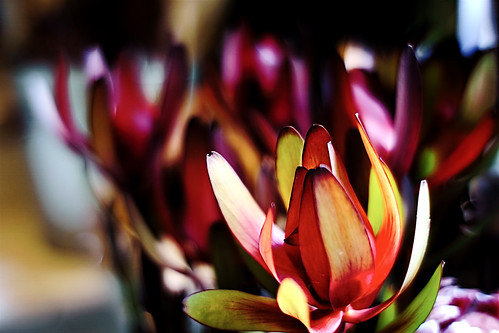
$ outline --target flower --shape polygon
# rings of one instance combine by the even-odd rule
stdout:
[[[207,157],[208,170],[214,193],[231,231],[244,249],[280,283],[275,299],[226,290],[212,290],[193,294],[184,301],[184,312],[202,323],[222,329],[279,331],[302,331],[306,328],[311,332],[333,332],[345,326],[367,320],[379,314],[395,301],[413,280],[421,263],[426,247],[429,230],[429,197],[426,182],[421,182],[417,220],[413,250],[407,273],[400,289],[389,299],[374,307],[370,307],[392,268],[401,244],[402,230],[402,214],[397,202],[397,188],[388,177],[389,171],[374,150],[360,122],[358,128],[380,186],[380,192],[383,199],[383,219],[379,230],[375,232],[349,182],[344,166],[334,150],[329,134],[321,125],[314,125],[308,132],[305,140],[290,126],[281,131],[276,148],[276,171],[279,190],[288,210],[285,231],[275,225],[275,209],[272,205],[265,215],[231,167],[216,151]],[[428,315],[438,287],[432,289],[433,295],[427,299],[425,309]],[[431,280],[438,285],[439,277]]]
[[[145,88],[154,85],[151,81],[146,83],[141,80],[141,66],[139,54],[131,52],[123,52],[112,68],[108,67],[99,49],[88,50],[85,59],[85,71],[88,89],[88,134],[81,130],[76,123],[69,93],[69,66],[62,58],[58,65],[55,74],[54,94],[57,116],[53,118],[59,121],[59,133],[70,147],[87,160],[95,163],[121,195],[129,196],[128,205],[135,204],[141,217],[157,238],[167,235],[172,236],[181,244],[193,233],[183,231],[183,224],[177,225],[172,222],[173,218],[166,187],[174,187],[170,181],[171,164],[180,163],[179,153],[172,153],[170,147],[173,141],[179,149],[185,148],[182,136],[187,131],[189,117],[184,115],[183,107],[188,75],[185,51],[181,45],[171,47],[167,60],[160,69],[164,69],[162,84],[157,87],[153,98],[147,95]],[[98,197],[105,205],[114,206],[106,201],[108,198]],[[184,158],[191,160],[192,152],[186,151]],[[206,242],[205,235],[194,240],[199,242]],[[111,202],[117,200],[113,192]],[[185,149],[194,150],[191,145]]]

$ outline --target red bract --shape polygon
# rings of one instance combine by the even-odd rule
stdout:
[[[345,323],[355,323],[369,319],[378,314],[392,304],[413,279],[420,265],[426,246],[429,229],[429,200],[426,182],[421,183],[417,223],[413,252],[406,276],[400,290],[390,299],[374,307],[370,307],[392,268],[400,247],[402,234],[402,215],[398,206],[396,185],[389,180],[388,170],[375,152],[360,122],[359,129],[379,185],[383,201],[383,222],[378,232],[374,231],[350,183],[344,166],[333,148],[329,134],[322,126],[312,126],[304,141],[294,128],[288,127],[281,132],[277,143],[276,170],[279,190],[288,210],[285,231],[275,225],[275,209],[272,205],[265,215],[227,162],[215,152],[208,156],[208,170],[213,189],[223,214],[233,234],[245,250],[280,283],[276,299],[273,303],[265,298],[239,293],[230,294],[235,299],[225,308],[220,304],[220,311],[235,311],[233,315],[239,315],[242,323],[234,324],[223,320],[215,321],[203,303],[209,298],[226,297],[219,291],[208,291],[193,295],[185,301],[186,312],[200,322],[220,328],[299,331],[305,327],[311,332],[333,332],[342,328]],[[208,313],[197,312],[203,307]],[[260,322],[261,326],[255,326],[253,321]]]

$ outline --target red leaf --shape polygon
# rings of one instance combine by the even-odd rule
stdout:
[[[319,125],[313,125],[309,130],[305,139],[305,144],[303,153],[302,164],[305,168],[310,169],[318,168],[320,165],[324,165],[331,169],[330,159],[327,144],[331,141],[331,137],[327,131],[323,126]]]

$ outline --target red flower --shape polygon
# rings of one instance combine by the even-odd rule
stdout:
[[[86,64],[89,101],[88,118],[89,135],[84,134],[78,127],[75,121],[68,90],[68,65],[61,59],[57,68],[55,79],[55,101],[61,122],[60,133],[71,147],[88,158],[92,159],[121,185],[136,185],[147,177],[158,153],[163,147],[175,123],[181,104],[187,81],[187,72],[183,48],[172,48],[165,73],[165,82],[157,102],[149,101],[144,94],[144,88],[140,83],[138,61],[130,54],[122,54],[113,70],[108,69],[102,56],[97,49],[87,54]]]
[[[333,332],[347,323],[355,323],[369,319],[386,309],[405,289],[413,279],[420,265],[426,246],[429,229],[429,201],[426,181],[421,184],[417,224],[413,252],[407,274],[400,290],[390,299],[376,306],[369,308],[391,270],[400,247],[402,232],[402,216],[396,200],[398,192],[388,176],[389,171],[376,154],[361,125],[358,127],[379,183],[383,202],[383,220],[378,232],[374,231],[350,184],[344,167],[333,148],[329,134],[322,126],[312,126],[304,140],[292,127],[281,131],[277,146],[276,168],[279,190],[288,209],[285,231],[274,225],[275,208],[271,207],[265,215],[228,163],[216,152],[208,156],[208,169],[214,192],[226,220],[235,237],[248,253],[280,283],[276,300],[237,292],[223,291],[207,291],[192,295],[185,302],[185,311],[195,319],[205,324],[227,329],[300,331],[305,327],[312,332]],[[214,311],[223,311],[224,315],[215,315]]]

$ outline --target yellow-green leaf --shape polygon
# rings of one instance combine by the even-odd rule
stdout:
[[[278,290],[277,296],[277,300],[279,307],[283,313],[285,313],[299,320],[308,328],[310,328],[310,311],[309,306],[307,302],[307,297],[299,285],[292,278],[287,278],[282,281]]]
[[[374,235],[378,235],[377,234],[383,222],[383,201],[380,187],[379,182],[375,174],[373,169],[371,168],[370,176],[369,181],[369,188],[368,207],[367,211],[369,220],[373,229]]]
[[[382,329],[394,321],[397,317],[399,312],[398,309],[398,305],[396,301],[388,307],[378,315],[376,327],[376,332]],[[388,285],[387,287],[383,289],[381,293],[381,298],[383,302],[391,298],[395,293],[395,291],[392,285]]]
[[[428,241],[430,225],[430,206],[429,191],[427,182],[424,179],[420,184],[416,217],[416,225],[412,251],[407,273],[402,285],[401,290],[402,291],[412,282],[422,262],[426,249]]]
[[[246,331],[267,331],[290,332],[304,332],[306,329],[298,320],[281,312],[276,300],[271,298],[249,294],[240,291],[226,290],[209,290],[190,295],[184,301],[184,312],[192,318],[202,324],[215,328],[227,330]]]
[[[383,199],[380,185],[377,177],[375,173],[373,168],[371,168],[369,183],[368,213],[368,218],[370,222],[375,236],[378,232],[383,222]],[[393,175],[389,169],[385,165],[385,171],[393,188],[393,190],[397,204],[403,218],[403,209],[402,198],[395,179]],[[401,221],[403,224],[404,220],[402,217]]]
[[[303,139],[299,133],[292,127],[285,127],[280,133],[277,141],[276,156],[276,173],[279,192],[287,210],[289,205],[296,168],[301,165],[302,153],[304,144]]]

